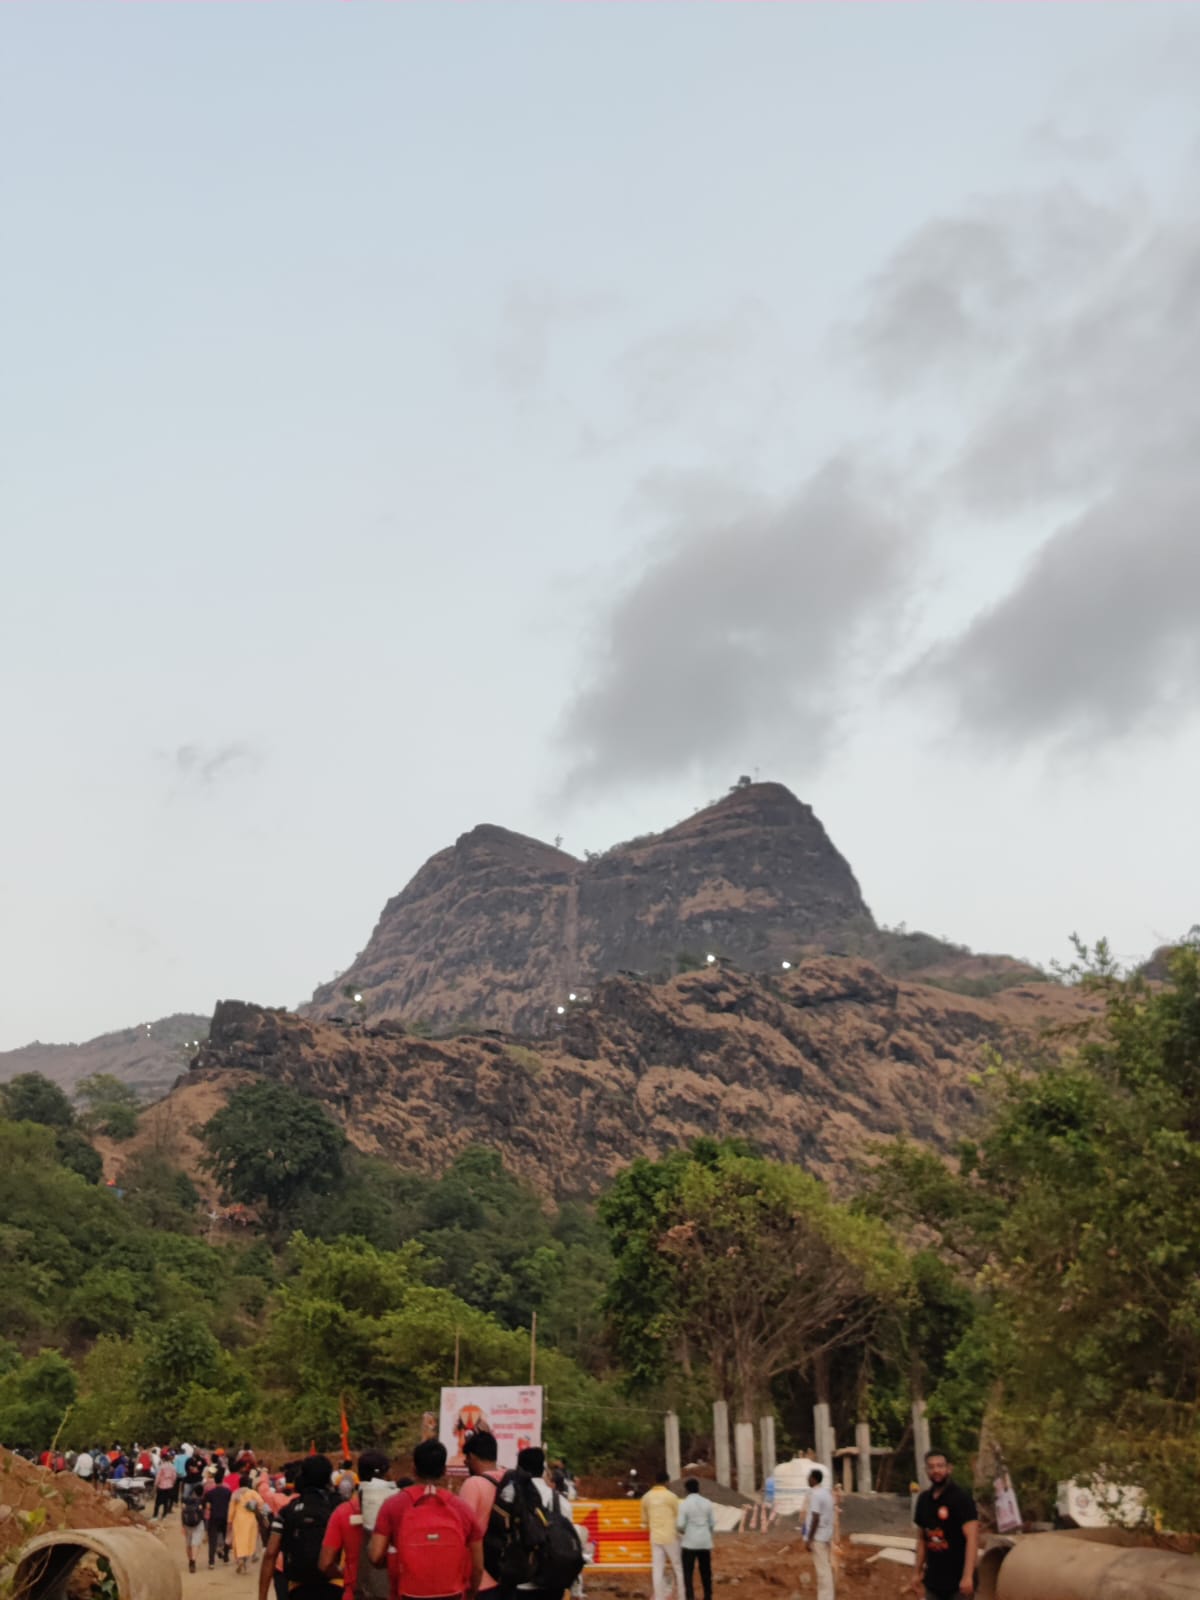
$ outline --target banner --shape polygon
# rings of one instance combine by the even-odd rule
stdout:
[[[530,1445],[540,1446],[542,1441],[543,1394],[541,1386],[515,1387],[480,1387],[472,1386],[441,1389],[439,1439],[447,1450],[448,1466],[451,1471],[464,1470],[463,1442],[470,1433],[477,1430],[493,1433],[498,1445],[498,1466],[502,1469],[515,1468],[518,1450]]]

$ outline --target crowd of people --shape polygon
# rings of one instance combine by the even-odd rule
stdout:
[[[128,1478],[153,1486],[153,1519],[164,1522],[178,1511],[189,1571],[232,1561],[240,1575],[258,1563],[258,1600],[478,1600],[562,1600],[568,1590],[581,1596],[581,1572],[592,1551],[569,1513],[573,1486],[559,1464],[549,1471],[541,1448],[521,1449],[515,1470],[500,1471],[496,1439],[477,1430],[463,1444],[466,1479],[455,1494],[444,1488],[447,1452],[436,1439],[426,1439],[412,1451],[412,1475],[390,1478],[391,1460],[384,1452],[368,1450],[339,1464],[316,1452],[272,1470],[246,1443],[241,1449],[203,1451],[189,1444],[40,1453],[39,1464],[118,1491]],[[712,1600],[715,1509],[696,1478],[686,1480],[682,1500],[664,1472],[641,1498],[641,1518],[651,1549],[653,1600],[692,1600],[697,1572],[703,1600]],[[929,1600],[971,1595],[978,1544],[978,1514],[971,1495],[954,1482],[946,1456],[932,1450],[925,1460],[931,1486],[916,1501],[917,1553],[914,1588]],[[811,1471],[803,1535],[815,1569],[816,1600],[835,1600],[832,1551],[837,1515],[825,1467]]]

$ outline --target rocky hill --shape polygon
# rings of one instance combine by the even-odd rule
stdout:
[[[109,1073],[133,1087],[145,1101],[153,1100],[166,1093],[188,1064],[197,1042],[207,1037],[209,1018],[192,1014],[177,1014],[148,1023],[143,1023],[78,1044],[50,1044],[38,1042],[0,1053],[0,1083],[26,1072],[39,1072],[71,1094],[81,1079],[96,1073]]]
[[[364,951],[336,981],[319,988],[303,1012],[318,1017],[406,1018],[442,1029],[469,1024],[538,1033],[568,1000],[620,971],[665,976],[717,954],[750,971],[767,972],[821,950],[865,955],[889,971],[939,969],[940,980],[952,981],[965,953],[924,935],[895,935],[877,928],[853,874],[811,809],[780,784],[741,784],[719,801],[663,833],[643,836],[581,861],[558,848],[489,824],[477,827],[431,858],[401,893],[388,902]],[[1000,958],[970,958],[985,965],[969,983],[1010,982],[1037,976],[1029,968]]]
[[[1061,1048],[1052,1031],[1084,1024],[1095,1014],[1094,1002],[1074,990],[1047,983],[1013,987],[992,998],[973,998],[887,976],[861,959],[817,957],[771,974],[750,974],[725,961],[657,984],[624,975],[603,981],[589,1001],[572,1004],[547,1037],[533,1042],[493,1032],[437,1040],[415,1036],[394,1020],[336,1022],[222,1001],[187,1080],[157,1112],[187,1121],[193,1099],[210,1113],[225,1092],[251,1074],[280,1081],[320,1098],[359,1148],[417,1170],[440,1171],[466,1144],[484,1141],[530,1182],[557,1196],[593,1192],[634,1156],[661,1154],[701,1134],[742,1135],[772,1156],[798,1161],[836,1182],[867,1139],[901,1132],[945,1148],[970,1125],[979,1093],[973,1075],[989,1045],[1006,1052]]]

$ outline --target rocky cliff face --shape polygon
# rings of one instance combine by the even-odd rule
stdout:
[[[405,889],[388,903],[365,951],[336,982],[317,989],[308,1013],[328,1019],[355,1009],[345,992],[362,994],[361,1011],[368,1021],[397,1016],[445,1027],[464,1022],[540,1032],[561,1003],[619,971],[672,972],[682,955],[702,959],[710,950],[750,970],[766,971],[809,950],[871,936],[875,927],[852,872],[812,811],[780,784],[747,784],[674,828],[621,845],[583,862],[553,847],[491,825],[476,828],[427,862]]]
[[[770,1156],[799,1162],[837,1183],[868,1139],[902,1133],[944,1148],[968,1129],[978,1101],[972,1075],[988,1045],[1006,1051],[1036,1051],[1045,1029],[1094,1016],[1094,1001],[1052,984],[1014,987],[991,999],[974,999],[891,978],[860,960],[825,957],[805,961],[787,973],[754,976],[724,963],[656,984],[620,975],[601,983],[590,1001],[572,1006],[546,1039],[519,1041],[498,1033],[435,1040],[415,1037],[394,1021],[336,1023],[230,1002],[218,1005],[209,1036],[180,1095],[217,1094],[254,1072],[318,1096],[359,1147],[415,1169],[439,1171],[470,1142],[486,1143],[529,1182],[556,1196],[594,1192],[636,1155],[658,1156],[700,1135],[742,1135]]]

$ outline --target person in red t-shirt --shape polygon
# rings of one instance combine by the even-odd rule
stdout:
[[[390,1497],[380,1510],[368,1549],[369,1561],[382,1568],[392,1548],[398,1553],[391,1597],[398,1600],[475,1600],[483,1574],[483,1529],[460,1499],[439,1486],[446,1468],[446,1448],[437,1440],[429,1439],[416,1446],[412,1456],[417,1484]],[[406,1532],[415,1532],[419,1525],[422,1535],[406,1545]]]
[[[319,1561],[319,1569],[323,1577],[336,1579],[340,1561],[345,1595],[350,1596],[357,1592],[363,1534],[362,1493],[365,1485],[385,1479],[390,1465],[389,1457],[378,1451],[363,1451],[358,1460],[359,1488],[351,1499],[338,1506],[331,1516],[325,1530]]]

